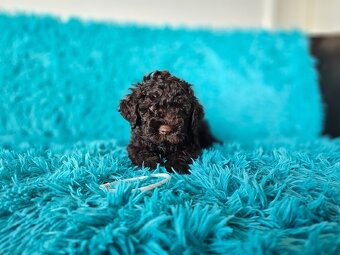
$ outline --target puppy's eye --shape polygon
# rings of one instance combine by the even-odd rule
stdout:
[[[142,106],[139,107],[140,112],[145,113],[148,109],[148,107]]]

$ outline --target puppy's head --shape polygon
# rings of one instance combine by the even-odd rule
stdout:
[[[194,95],[193,91],[188,83],[172,75],[166,71],[157,71],[145,76],[142,83],[138,83],[135,88],[131,89],[133,92],[126,96],[120,103],[119,109],[123,117],[130,122],[132,129],[139,129],[140,136],[144,139],[156,144],[164,143],[179,144],[183,142],[191,135],[196,135],[199,124],[203,117],[203,109]]]

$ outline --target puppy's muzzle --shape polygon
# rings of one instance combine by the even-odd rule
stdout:
[[[172,128],[168,125],[161,125],[159,128],[159,133],[162,135],[168,135],[170,132],[171,134]]]

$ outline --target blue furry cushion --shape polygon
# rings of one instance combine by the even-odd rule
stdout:
[[[215,32],[204,30],[171,29],[167,28],[160,29],[130,25],[119,25],[96,23],[83,23],[77,20],[73,20],[63,23],[55,19],[24,16],[10,17],[3,14],[0,18],[0,141],[14,147],[21,142],[32,142],[36,144],[65,143],[83,140],[114,138],[125,144],[129,138],[129,128],[127,123],[117,112],[118,101],[127,93],[130,85],[141,80],[144,74],[157,69],[166,69],[193,84],[194,89],[205,108],[207,117],[214,133],[222,140],[247,142],[270,137],[289,137],[312,138],[319,135],[322,125],[322,113],[313,62],[308,53],[308,45],[306,37],[298,32],[233,31],[227,32]]]
[[[192,176],[173,175],[169,183],[151,192],[131,193],[132,186],[121,186],[116,193],[106,193],[98,188],[103,182],[149,173],[146,169],[137,169],[131,165],[124,147],[117,147],[114,142],[107,141],[78,144],[71,148],[65,147],[54,148],[48,151],[37,148],[31,148],[18,152],[0,149],[0,254],[169,254],[285,254],[339,254],[340,248],[340,188],[340,141],[317,140],[308,144],[290,141],[264,143],[248,147],[232,144],[206,151],[192,166]]]

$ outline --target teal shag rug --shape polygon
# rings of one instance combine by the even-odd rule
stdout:
[[[340,140],[319,139],[313,142],[281,141],[256,144],[252,147],[244,147],[238,144],[229,144],[206,151],[191,167],[192,174],[184,176],[174,174],[170,182],[150,192],[131,192],[132,186],[121,185],[116,193],[107,193],[99,189],[99,185],[105,182],[149,173],[147,169],[138,169],[131,165],[124,147],[120,147],[111,141],[101,141],[77,144],[70,148],[55,148],[51,150],[32,148],[21,151],[0,150],[0,253],[5,254],[229,254],[339,254],[340,248]],[[155,172],[165,172],[161,169]]]
[[[73,20],[63,23],[51,17],[10,16],[0,15],[0,141],[10,147],[14,147],[23,142],[46,145],[52,143],[71,144],[77,141],[101,139],[115,139],[124,146],[129,139],[130,132],[128,123],[117,112],[119,100],[125,96],[132,84],[141,81],[143,75],[155,70],[167,70],[191,83],[206,112],[206,116],[215,135],[225,141],[238,141],[244,143],[251,143],[257,139],[284,137],[292,137],[312,139],[321,133],[323,121],[322,108],[313,61],[308,52],[308,39],[298,31],[284,32],[268,32],[260,30],[240,31],[217,31],[143,27],[134,25],[126,25],[84,22]]]
[[[340,254],[340,141],[319,137],[323,116],[313,59],[308,55],[308,41],[301,32],[231,31],[217,31],[143,27],[134,25],[108,24],[73,20],[62,22],[54,18],[1,14],[0,22],[0,254],[267,254]],[[118,102],[127,92],[128,87],[153,69],[166,69],[194,84],[194,89],[205,108],[212,131],[225,143],[205,151],[191,166],[192,174],[184,176],[173,174],[170,183],[148,192],[132,192],[134,185],[121,183],[116,193],[107,193],[98,187],[102,183],[151,173],[146,169],[133,166],[127,156],[126,145],[129,138],[129,127],[117,111]],[[154,172],[166,172],[162,167]]]

